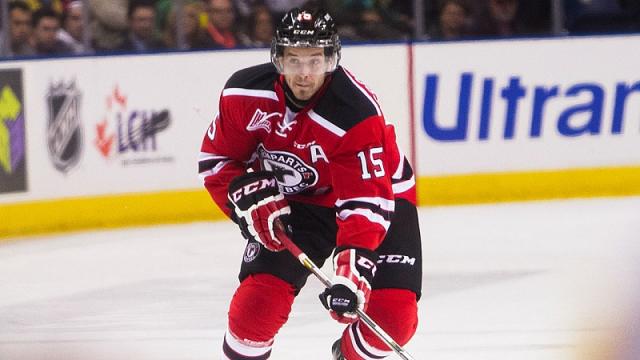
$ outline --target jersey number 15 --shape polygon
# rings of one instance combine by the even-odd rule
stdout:
[[[362,174],[362,179],[371,179],[372,175],[369,171],[368,161],[370,161],[373,172],[374,177],[381,177],[385,175],[385,172],[382,159],[379,158],[379,155],[383,153],[383,147],[376,147],[370,149],[366,151],[361,151],[357,153],[357,157],[359,158],[361,166]],[[368,152],[368,158],[366,153]]]

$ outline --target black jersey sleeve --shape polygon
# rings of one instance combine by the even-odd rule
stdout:
[[[270,62],[239,70],[230,77],[225,85],[225,89],[230,88],[238,88],[260,90],[273,90],[274,86],[274,82],[278,77],[279,75],[275,67]]]

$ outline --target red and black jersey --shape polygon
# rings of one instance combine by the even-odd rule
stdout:
[[[333,72],[320,90],[303,109],[296,113],[286,106],[283,78],[270,63],[247,68],[237,72],[229,79],[220,97],[219,112],[210,126],[203,140],[199,162],[199,172],[207,189],[218,206],[227,214],[227,188],[230,181],[248,168],[267,170],[275,173],[281,190],[290,201],[296,201],[335,209],[338,232],[336,242],[337,246],[351,246],[375,249],[383,239],[389,227],[396,198],[404,198],[415,204],[415,182],[413,172],[407,160],[397,146],[393,127],[387,124],[375,96],[349,72],[341,66]]]

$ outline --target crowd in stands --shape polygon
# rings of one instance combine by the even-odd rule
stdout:
[[[292,7],[323,8],[333,14],[343,41],[369,41],[415,39],[446,40],[541,35],[552,34],[552,0],[423,0],[424,23],[417,27],[413,0],[149,0],[8,0],[7,24],[1,28],[6,32],[0,36],[0,57],[31,56],[37,55],[88,54],[98,52],[145,52],[169,49],[187,50],[269,46],[277,20]],[[640,0],[564,0],[562,30],[566,33],[640,32]]]

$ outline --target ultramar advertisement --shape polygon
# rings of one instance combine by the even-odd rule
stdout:
[[[637,184],[640,164],[640,78],[636,59],[640,59],[640,37],[619,36],[569,39],[485,41],[417,45],[414,49],[415,118],[418,161],[418,171],[422,180],[421,199],[429,203],[447,203],[540,198],[626,194],[640,190]]]

